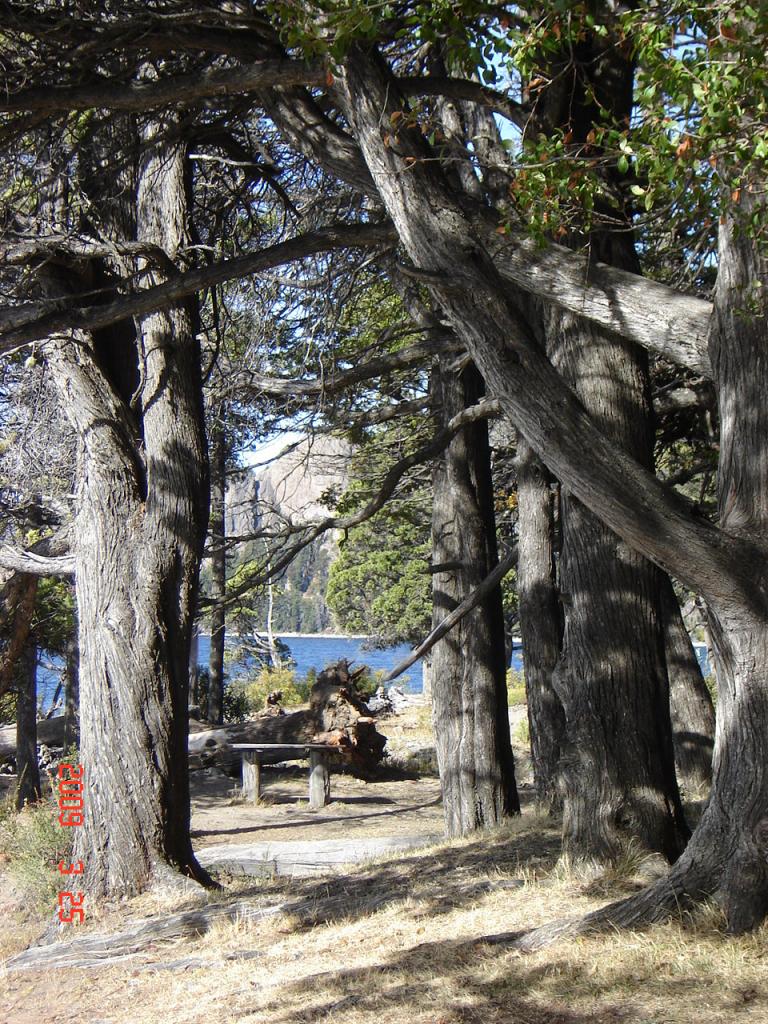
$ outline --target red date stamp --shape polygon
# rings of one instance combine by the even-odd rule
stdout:
[[[58,820],[61,826],[80,827],[84,820],[84,809],[83,788],[84,767],[80,764],[61,763],[58,768],[57,776],[58,784]],[[64,891],[58,893],[58,919],[63,924],[81,923],[86,919],[83,905],[85,897],[83,891]],[[63,860],[58,863],[58,870],[61,875],[76,876],[84,872],[83,860],[69,863]]]

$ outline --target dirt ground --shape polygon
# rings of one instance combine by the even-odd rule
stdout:
[[[327,839],[407,835],[439,837],[444,829],[439,782],[437,778],[387,779],[368,782],[340,772],[331,772],[331,803],[319,812],[308,807],[308,775],[306,767],[262,768],[263,800],[258,807],[240,797],[240,783],[212,768],[191,773],[193,846],[197,850],[211,845],[249,843],[274,839],[285,841],[305,841],[309,839]]]

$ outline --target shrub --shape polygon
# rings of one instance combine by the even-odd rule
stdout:
[[[530,747],[530,731],[528,718],[526,717],[519,722],[516,727],[514,733],[514,741],[521,746]]]
[[[354,687],[359,696],[364,700],[374,696],[379,687],[382,685],[382,681],[387,674],[385,670],[380,670],[371,671],[369,666],[363,665],[364,671],[354,681]]]
[[[274,691],[281,691],[283,695],[282,703],[288,706],[303,704],[307,699],[308,693],[305,683],[298,681],[294,669],[284,667],[263,666],[254,681],[243,684],[243,691],[247,699],[250,712],[257,712],[265,708],[267,695]]]
[[[527,700],[524,671],[515,669],[511,667],[507,670],[506,681],[509,707],[516,705],[526,704]]]
[[[0,852],[9,858],[7,870],[27,900],[42,912],[49,911],[56,906],[57,893],[62,889],[62,878],[56,869],[60,860],[68,860],[71,854],[74,830],[58,824],[54,802],[48,799],[34,805],[29,805],[19,812],[15,810],[13,798],[9,797],[0,804]]]
[[[228,723],[244,722],[252,709],[250,700],[241,681],[236,682],[225,686],[223,697],[223,720]]]

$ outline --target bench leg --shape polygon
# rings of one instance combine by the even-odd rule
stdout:
[[[251,800],[255,804],[261,803],[261,784],[260,765],[258,757],[255,753],[248,751],[244,751],[242,762],[242,791],[244,798]]]
[[[318,809],[330,803],[330,775],[326,756],[321,751],[310,751],[309,790],[309,805],[311,809]]]

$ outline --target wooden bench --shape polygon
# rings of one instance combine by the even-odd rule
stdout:
[[[232,749],[242,751],[242,791],[244,796],[255,804],[261,803],[261,765],[288,761],[309,759],[309,805],[311,809],[318,809],[330,803],[330,781],[329,762],[332,755],[339,753],[338,747],[327,744],[271,744],[267,743],[251,744],[232,744]]]

